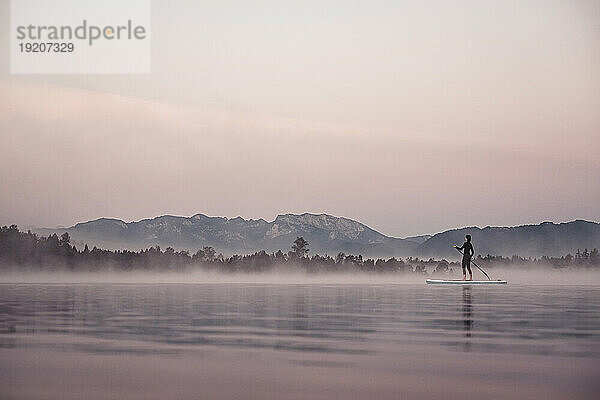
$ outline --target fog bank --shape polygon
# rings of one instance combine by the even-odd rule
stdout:
[[[224,273],[212,271],[195,270],[182,272],[104,272],[100,273],[82,272],[6,272],[0,279],[0,284],[149,284],[153,285],[166,284],[263,284],[286,285],[380,285],[425,284],[426,278],[459,279],[463,276],[456,270],[448,274],[434,274],[430,272],[426,275],[411,273],[363,273],[359,272],[319,273],[306,273],[299,271],[279,271],[260,273]],[[499,267],[486,269],[492,279],[505,279],[510,284],[545,285],[585,285],[600,286],[600,271],[587,269],[552,269],[548,268],[524,269]],[[474,280],[485,279],[481,272],[473,268]]]

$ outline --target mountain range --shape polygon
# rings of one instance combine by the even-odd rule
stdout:
[[[510,227],[471,227],[449,230],[435,235],[420,245],[417,253],[423,257],[451,257],[459,254],[449,244],[457,243],[462,244],[466,234],[471,234],[476,253],[484,256],[488,254],[506,256],[519,255],[524,257],[555,256],[561,256],[569,253],[574,254],[579,250],[600,248],[600,224],[593,222],[581,220],[577,220],[569,222],[556,224],[548,221],[537,225],[526,225]]]
[[[600,248],[600,224],[581,220],[556,224],[548,221],[537,225],[526,225],[511,227],[470,227],[450,230],[433,235],[425,235],[401,238],[387,236],[351,219],[323,214],[280,214],[271,222],[260,219],[213,217],[199,214],[189,217],[167,215],[128,223],[117,219],[102,218],[77,224],[71,227],[54,229],[42,228],[34,230],[41,235],[69,233],[74,243],[80,245],[86,244],[108,249],[126,249],[137,250],[156,245],[194,251],[205,246],[211,246],[225,254],[247,254],[262,250],[273,252],[278,250],[287,251],[295,238],[301,235],[310,243],[310,254],[361,254],[366,257],[414,256],[455,258],[459,255],[451,246],[462,243],[467,233],[472,235],[476,254],[510,256],[516,254],[523,256],[558,256],[584,249]]]

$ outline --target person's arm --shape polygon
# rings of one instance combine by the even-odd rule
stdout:
[[[475,253],[474,251],[474,247],[471,243],[470,249],[471,257],[473,257]]]
[[[461,245],[463,246],[457,247],[459,246],[454,246],[456,249],[461,250],[464,248],[465,244]]]

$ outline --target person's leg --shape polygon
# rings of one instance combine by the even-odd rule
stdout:
[[[463,257],[462,262],[463,279],[464,280],[466,280],[466,268],[467,264],[465,259]]]
[[[467,262],[467,269],[469,273],[469,280],[472,280],[472,271],[470,265],[470,258]]]

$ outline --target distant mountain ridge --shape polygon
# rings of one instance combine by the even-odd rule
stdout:
[[[455,257],[458,253],[450,245],[463,243],[466,234],[471,234],[476,254],[508,256],[519,255],[524,257],[555,256],[561,256],[569,253],[573,254],[578,250],[600,248],[600,224],[583,220],[576,220],[569,222],[556,224],[551,222],[546,222],[536,225],[525,225],[510,227],[470,227],[450,230],[436,234],[419,246],[418,255],[422,257]]]
[[[292,242],[298,236],[302,236],[309,242],[311,253],[334,254],[341,252],[371,256],[389,256],[413,253],[418,245],[413,241],[390,237],[382,234],[361,223],[350,219],[323,214],[305,214],[280,214],[271,223],[261,219],[253,219],[214,217],[198,214],[188,217],[172,216],[168,215],[127,223],[121,220],[104,218],[76,224],[72,227],[63,229],[40,229],[35,231],[43,235],[68,232],[74,241],[109,249],[138,249],[158,245],[162,247],[170,246],[179,249],[186,249],[194,251],[204,246],[212,246],[218,251],[227,254],[245,254],[263,250],[270,252],[279,250],[288,251]]]
[[[310,244],[310,253],[335,255],[340,252],[371,257],[408,256],[457,258],[458,254],[451,245],[463,243],[465,233],[472,234],[476,254],[511,256],[515,254],[523,256],[558,256],[584,249],[600,248],[600,224],[581,220],[557,224],[548,221],[538,225],[526,225],[511,227],[470,227],[450,230],[433,235],[421,235],[403,239],[387,236],[351,219],[323,214],[280,214],[271,222],[260,219],[214,217],[198,214],[188,217],[166,215],[127,223],[117,219],[102,218],[77,224],[69,228],[51,229],[36,229],[37,233],[44,235],[68,232],[76,243],[110,249],[126,249],[137,250],[156,245],[194,251],[205,246],[210,246],[225,254],[247,254],[262,250],[269,252],[289,250],[291,242],[298,236],[303,236]]]
[[[409,240],[419,244],[421,244],[423,243],[432,237],[432,235],[427,234],[425,235],[420,235],[403,238],[406,240]]]

